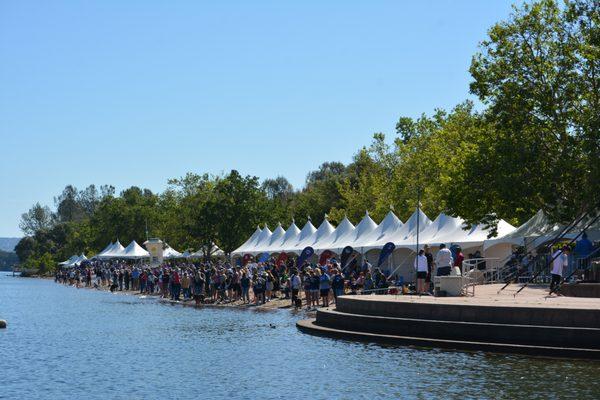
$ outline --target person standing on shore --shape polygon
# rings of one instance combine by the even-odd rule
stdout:
[[[426,292],[425,285],[425,281],[427,276],[428,268],[428,262],[424,250],[420,250],[414,262],[414,266],[417,273],[417,294],[422,294]]]
[[[301,279],[298,274],[298,269],[294,268],[290,277],[289,282],[291,293],[292,306],[295,307],[301,285]]]
[[[564,269],[564,268],[568,267],[568,256],[570,249],[568,246],[563,246],[562,248],[555,251],[552,255],[553,260],[551,274],[552,278],[550,286],[550,293],[555,293],[560,296],[560,286]]]
[[[442,243],[438,252],[435,259],[435,265],[437,269],[437,276],[449,276],[452,268],[453,262],[452,254],[450,250],[446,248],[446,245]]]
[[[174,269],[172,275],[172,283],[173,295],[172,299],[176,301],[180,301],[181,283],[180,273],[179,269]]]
[[[429,245],[425,244],[427,245],[424,245],[424,254],[427,260],[427,264],[428,270],[426,280],[425,278],[426,289],[428,292],[431,291],[431,286],[433,270],[434,260]]]
[[[327,272],[323,272],[320,276],[319,281],[319,285],[320,295],[322,299],[323,303],[323,307],[328,307],[329,305],[329,294],[331,287],[331,279]]]
[[[337,301],[338,297],[344,295],[344,293],[345,283],[344,278],[340,271],[337,270],[337,268],[334,268],[332,272],[333,275],[331,284],[333,292],[334,301],[337,306]]]

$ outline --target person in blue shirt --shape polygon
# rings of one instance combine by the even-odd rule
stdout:
[[[590,260],[586,259],[590,256],[589,255],[593,253],[594,249],[592,242],[588,239],[587,232],[583,232],[581,239],[577,241],[574,251],[574,258],[581,260],[575,268],[586,269],[589,265]]]
[[[328,307],[329,305],[329,293],[331,286],[331,281],[330,277],[326,272],[320,273],[320,270],[318,270],[320,295],[322,299],[323,303],[323,307]]]
[[[343,275],[336,269],[333,270],[333,275],[331,285],[333,290],[334,300],[337,305],[337,300],[338,296],[340,296],[344,294],[344,288],[345,284]]]

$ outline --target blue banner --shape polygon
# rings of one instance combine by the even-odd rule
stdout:
[[[304,248],[300,256],[297,260],[297,265],[296,263],[297,268],[301,268],[304,262],[308,259],[314,254],[314,250],[312,247],[308,246],[309,247]]]
[[[392,253],[394,251],[395,247],[394,243],[390,242],[389,242],[384,245],[384,246],[381,251],[379,259],[377,265],[378,268],[383,264]]]
[[[267,262],[269,259],[269,255],[271,255],[267,252],[265,252],[261,254],[258,260],[260,262]]]
[[[348,262],[354,250],[353,249],[351,246],[347,246],[342,250],[341,259],[341,264],[342,268],[346,268]]]

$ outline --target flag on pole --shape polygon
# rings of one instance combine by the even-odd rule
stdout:
[[[330,259],[332,254],[333,253],[329,250],[325,250],[321,255],[319,259],[319,265],[323,266],[327,264],[328,259]]]
[[[386,260],[392,253],[394,251],[395,247],[394,243],[390,242],[389,242],[384,245],[384,246],[381,251],[377,266],[379,268]]]
[[[299,269],[303,264],[304,262],[314,254],[314,250],[312,247],[308,246],[304,248],[300,256],[297,260],[297,263],[296,265]]]

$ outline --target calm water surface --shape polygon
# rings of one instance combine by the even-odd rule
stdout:
[[[154,300],[62,286],[48,280],[15,278],[0,272],[0,318],[8,320],[8,329],[0,331],[0,398],[29,399],[85,398],[90,399],[179,399],[203,397],[209,399],[370,399],[374,398],[541,399],[563,398],[600,399],[600,362],[541,359],[519,356],[382,346],[315,337],[299,333],[294,322],[304,316],[287,310],[265,311],[222,309],[197,309],[161,304]]]

